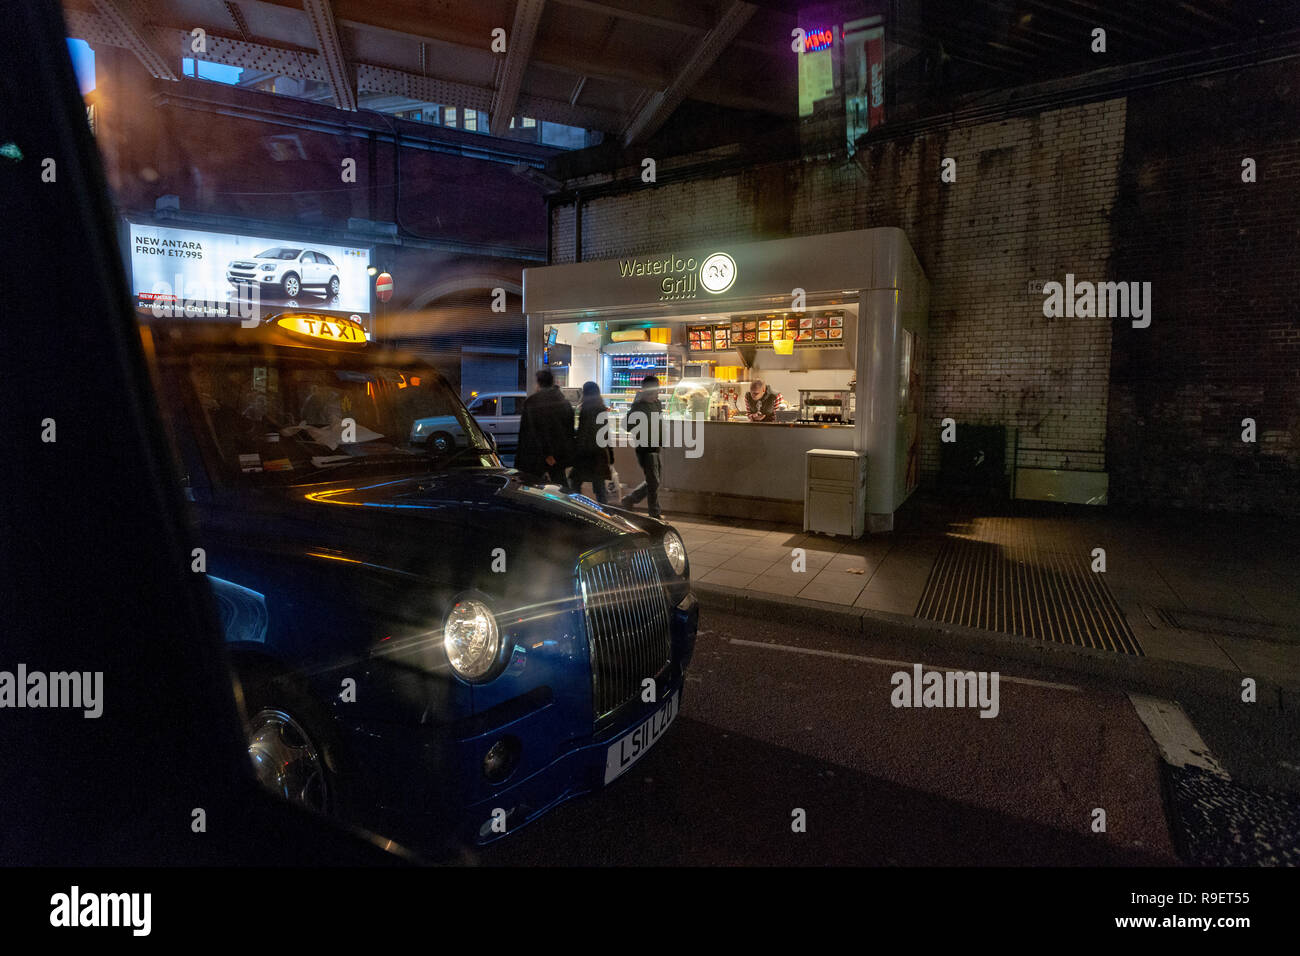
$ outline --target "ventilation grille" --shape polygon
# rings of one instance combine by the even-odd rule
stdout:
[[[949,537],[936,560],[916,614],[921,618],[1054,642],[1138,655],[1143,653],[1123,614],[1104,582],[1104,574],[1092,572],[1085,557],[1013,544]]]

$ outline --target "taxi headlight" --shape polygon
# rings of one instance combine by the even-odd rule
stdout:
[[[680,576],[685,572],[687,562],[686,549],[680,537],[674,531],[669,531],[663,536],[662,543],[667,559],[674,573]]]
[[[450,664],[459,675],[467,679],[477,679],[488,673],[496,662],[500,646],[500,636],[494,616],[488,607],[478,600],[464,599],[457,602],[448,614],[444,626],[444,645]]]

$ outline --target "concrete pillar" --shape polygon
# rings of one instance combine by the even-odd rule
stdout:
[[[867,531],[871,533],[892,530],[895,500],[898,406],[898,352],[901,323],[899,298],[897,289],[866,290],[860,295],[858,344],[858,434],[867,453]]]
[[[534,388],[534,373],[542,367],[542,359],[545,346],[544,328],[545,323],[541,316],[530,314],[526,316],[526,372],[524,390],[531,393]]]

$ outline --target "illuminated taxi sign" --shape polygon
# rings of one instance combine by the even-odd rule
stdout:
[[[362,326],[350,320],[314,314],[291,313],[279,316],[274,320],[276,326],[295,335],[311,339],[321,343],[330,343],[338,345],[363,345],[367,342],[365,331]]]

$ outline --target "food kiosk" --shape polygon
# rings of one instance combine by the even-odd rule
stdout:
[[[928,282],[903,231],[891,227],[751,243],[713,243],[652,254],[525,269],[523,299],[528,321],[529,368],[541,368],[550,336],[569,349],[568,382],[574,386],[596,380],[618,420],[646,373],[660,378],[665,416],[679,426],[662,449],[663,483],[660,499],[665,511],[793,522],[803,520],[806,452],[815,449],[840,449],[867,454],[866,529],[891,530],[894,513],[915,487],[919,473],[922,379],[927,342]],[[758,380],[780,398],[768,421],[751,421],[744,397]],[[617,467],[625,484],[641,480],[632,452],[614,439]]]

